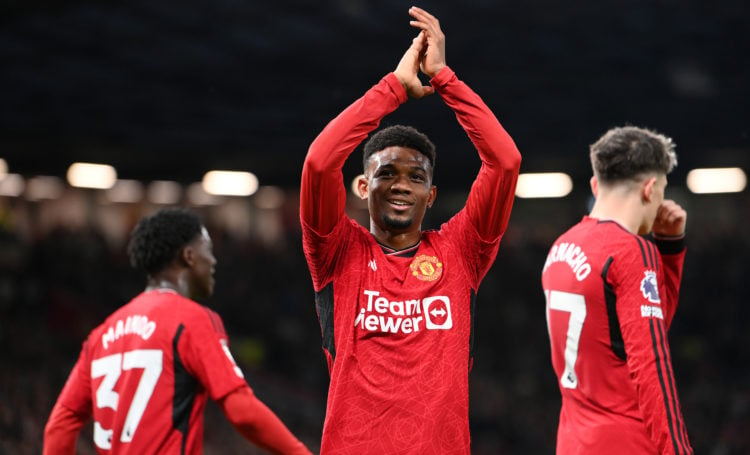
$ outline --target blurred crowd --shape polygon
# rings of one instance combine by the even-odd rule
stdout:
[[[59,208],[60,201],[34,202],[0,197],[0,355],[0,454],[40,454],[44,424],[89,331],[112,311],[142,290],[146,279],[131,268],[124,251],[128,231],[152,207],[133,205],[105,208],[84,196],[83,208]],[[271,210],[254,208],[248,200],[235,200],[221,207],[198,207],[212,235],[217,259],[216,294],[206,303],[223,316],[234,356],[254,390],[314,452],[318,449],[324,419],[328,376],[313,299],[312,283],[302,253],[296,201],[292,193],[284,205]],[[496,262],[480,288],[476,310],[475,359],[470,379],[470,418],[473,454],[553,454],[560,399],[550,362],[540,273],[548,248],[555,237],[585,213],[585,204],[574,202],[517,202]],[[739,194],[719,204],[710,200],[689,200],[688,253],[685,265],[680,306],[670,333],[675,374],[689,433],[696,453],[720,455],[750,454],[750,332],[745,327],[750,311],[742,294],[750,276],[750,232],[739,224],[749,207],[747,197]],[[208,405],[204,449],[206,454],[257,453],[235,433],[215,405]],[[429,213],[426,227],[435,227],[452,213],[462,196],[442,195],[445,204]],[[79,454],[94,454],[89,425],[79,439]],[[352,202],[350,215],[367,223],[362,207]]]

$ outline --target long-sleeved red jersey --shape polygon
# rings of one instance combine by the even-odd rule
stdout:
[[[429,81],[452,110],[478,150],[483,165],[468,197],[467,206],[436,231],[425,231],[414,257],[398,257],[385,254],[375,238],[364,228],[345,216],[346,189],[341,171],[346,158],[381,120],[406,100],[406,92],[393,74],[389,74],[332,121],[312,144],[304,165],[301,190],[301,215],[304,249],[312,276],[325,351],[331,375],[321,454],[381,454],[470,453],[468,414],[468,376],[470,367],[474,300],[480,283],[496,256],[500,239],[508,224],[521,157],[514,144],[487,106],[447,67]]]
[[[93,438],[97,452],[103,454],[125,454],[202,453],[205,405],[209,397],[218,402],[230,422],[249,440],[276,453],[310,454],[308,450],[294,437],[273,412],[256,398],[230,354],[228,340],[221,318],[217,313],[169,289],[160,289],[142,293],[116,311],[90,333],[45,428],[44,455],[74,454],[80,428],[93,417]]]
[[[588,216],[565,233],[553,244],[543,268],[542,283],[546,299],[552,362],[562,396],[562,405],[557,437],[557,454],[688,454],[692,453],[679,403],[666,332],[676,311],[685,250],[683,240],[650,240],[630,233],[614,221],[602,221]]]

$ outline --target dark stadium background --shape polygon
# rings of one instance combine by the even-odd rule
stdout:
[[[280,187],[287,198],[279,209],[259,208],[255,197],[227,199],[223,205],[197,208],[211,228],[219,261],[216,296],[208,303],[224,316],[235,354],[253,388],[311,448],[318,449],[328,380],[312,298],[312,286],[301,252],[297,207],[300,170],[308,144],[331,118],[394,67],[415,33],[408,25],[408,2],[363,0],[273,1],[212,0],[39,1],[5,0],[0,6],[0,154],[13,174],[62,177],[74,160],[115,165],[119,177],[144,182],[169,179],[188,186],[213,168],[254,171],[262,184]],[[559,398],[549,359],[539,272],[551,240],[585,213],[589,202],[587,146],[607,128],[626,123],[655,128],[675,138],[680,161],[666,193],[688,209],[688,249],[680,307],[670,334],[676,378],[691,439],[697,454],[750,454],[750,344],[746,298],[750,244],[748,191],[726,195],[695,195],[686,190],[685,176],[694,167],[737,166],[749,171],[750,14],[743,0],[577,1],[573,2],[468,0],[460,2],[434,0],[418,4],[438,16],[447,37],[447,62],[494,110],[523,153],[522,172],[563,171],[574,177],[574,191],[564,199],[517,199],[498,259],[479,291],[475,366],[471,376],[471,423],[474,454],[553,453]],[[107,314],[143,288],[143,278],[128,268],[122,239],[140,216],[156,208],[150,203],[108,204],[98,192],[67,188],[58,200],[0,197],[0,454],[39,454],[43,426],[86,333]],[[424,227],[436,227],[462,204],[479,163],[471,144],[437,97],[408,103],[383,123],[409,123],[426,132],[438,146],[436,177],[439,198]],[[247,453],[247,447],[212,405],[207,414],[205,453]],[[366,223],[366,211],[353,199],[349,213]],[[88,430],[79,442],[80,453],[93,453]],[[347,181],[358,173],[358,157],[345,167]]]

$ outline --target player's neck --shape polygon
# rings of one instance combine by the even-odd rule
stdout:
[[[591,211],[589,216],[600,220],[607,220],[616,222],[631,233],[638,233],[643,215],[640,201],[636,200],[636,198],[613,195],[600,194],[597,198]]]
[[[421,230],[418,229],[414,231],[395,233],[391,231],[384,231],[376,228],[371,230],[371,233],[376,240],[380,245],[388,248],[394,251],[400,251],[412,247],[420,243],[421,237]]]
[[[187,283],[179,277],[175,277],[164,275],[160,275],[148,278],[147,285],[145,290],[146,292],[154,290],[172,290],[183,296],[187,294]]]

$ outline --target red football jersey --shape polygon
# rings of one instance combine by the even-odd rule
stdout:
[[[546,299],[552,362],[562,396],[562,404],[557,440],[557,454],[685,454],[692,453],[679,403],[671,361],[667,332],[677,306],[684,254],[683,241],[649,240],[632,234],[613,221],[601,221],[587,216],[558,239],[552,247],[544,264],[542,283]]]
[[[80,356],[58,400],[64,406],[81,415],[90,415],[93,408],[94,442],[99,453],[159,454],[164,453],[201,453],[203,436],[203,413],[207,397],[218,400],[240,387],[247,387],[243,374],[232,359],[222,321],[215,312],[170,290],[162,289],[143,293],[116,311],[91,333],[84,343]]]
[[[317,309],[331,378],[321,449],[322,454],[470,454],[468,415],[468,375],[470,370],[474,301],[479,284],[495,258],[502,233],[507,226],[521,157],[512,141],[480,98],[446,68],[431,81],[475,143],[483,164],[464,208],[437,231],[425,231],[414,257],[389,256],[366,229],[344,215],[346,192],[341,171],[344,161],[369,132],[376,128],[380,120],[406,99],[406,93],[392,72],[329,124],[311,146],[303,171],[301,205],[304,249],[313,280]]]

